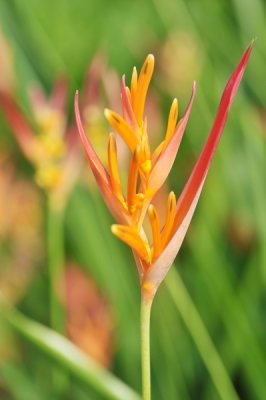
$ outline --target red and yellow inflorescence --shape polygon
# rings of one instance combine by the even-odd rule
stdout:
[[[194,81],[190,100],[182,118],[178,120],[178,101],[174,99],[170,108],[167,126],[163,141],[152,151],[150,144],[147,119],[145,115],[145,103],[148,90],[154,69],[154,55],[148,55],[138,75],[136,68],[133,68],[130,87],[126,87],[125,76],[122,77],[121,88],[121,93],[123,117],[107,108],[104,114],[112,128],[123,140],[129,148],[131,156],[127,180],[127,190],[123,192],[119,171],[116,138],[115,134],[110,132],[108,146],[108,172],[104,167],[95,152],[83,129],[78,107],[78,94],[76,94],[75,106],[77,123],[83,145],[85,149],[91,169],[95,176],[104,199],[118,224],[112,226],[113,234],[130,246],[133,251],[140,276],[142,287],[154,294],[170,267],[180,247],[186,233],[200,194],[211,160],[216,149],[228,116],[228,112],[241,80],[251,52],[252,45],[250,45],[229,80],[222,97],[214,123],[208,138],[184,189],[177,201],[173,191],[169,194],[166,206],[166,220],[162,227],[156,207],[152,203],[153,198],[165,181],[172,167],[186,127],[197,87]],[[152,240],[150,244],[142,224],[147,215],[150,222],[152,235]]]

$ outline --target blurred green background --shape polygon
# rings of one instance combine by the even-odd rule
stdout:
[[[34,82],[40,83],[48,94],[56,75],[63,73],[70,78],[69,119],[73,117],[73,96],[75,88],[81,89],[86,69],[95,54],[100,51],[106,55],[108,66],[129,79],[133,65],[140,67],[148,53],[154,53],[156,58],[155,71],[151,87],[161,113],[162,127],[166,127],[167,113],[173,97],[178,97],[182,115],[189,97],[193,79],[197,80],[197,95],[179,154],[169,180],[169,187],[179,194],[208,134],[226,81],[251,39],[257,38],[251,58],[230,114],[223,138],[213,163],[187,237],[177,258],[175,267],[178,274],[170,272],[167,283],[162,285],[155,300],[152,316],[151,332],[153,400],[221,399],[218,388],[224,387],[216,357],[223,364],[241,400],[266,400],[266,316],[266,218],[265,214],[266,194],[265,176],[266,166],[266,87],[265,83],[266,47],[266,2],[261,0],[186,1],[182,0],[125,1],[61,0],[0,0],[0,22],[2,30],[14,52],[16,77],[20,94],[19,103],[25,104],[28,85]],[[70,197],[64,223],[64,236],[67,259],[79,265],[104,297],[112,321],[107,346],[107,363],[113,373],[140,393],[139,310],[140,297],[138,279],[131,253],[110,234],[111,218],[95,187],[84,182],[77,185]],[[12,331],[2,321],[0,335],[0,400],[72,399],[76,400],[105,398],[70,374],[51,357]],[[17,306],[25,315],[49,326],[48,287],[45,246],[36,259],[27,287]],[[19,179],[30,180],[33,175],[31,167],[22,157],[1,111],[1,146],[11,153]],[[43,213],[39,237],[44,241],[46,225],[45,201],[40,194]],[[56,385],[51,377],[51,368],[55,368],[64,383]],[[91,340],[97,340],[97,333]],[[214,356],[215,348],[219,355]]]

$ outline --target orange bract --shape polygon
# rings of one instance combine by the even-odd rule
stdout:
[[[135,67],[133,69],[130,90],[125,83],[125,77],[122,78],[121,92],[123,117],[109,110],[105,110],[105,116],[114,130],[125,142],[131,151],[131,159],[128,176],[127,196],[122,195],[117,159],[116,142],[114,136],[110,134],[108,149],[108,157],[109,173],[105,171],[100,161],[95,154],[89,141],[84,135],[81,123],[78,106],[78,94],[76,94],[75,108],[79,131],[92,168],[106,203],[119,225],[112,225],[112,232],[133,250],[140,275],[141,285],[153,295],[166,274],[176,255],[184,238],[194,211],[213,156],[223,131],[231,104],[240,83],[252,49],[252,43],[245,52],[239,64],[233,73],[224,91],[212,129],[200,156],[182,193],[177,202],[173,191],[169,195],[166,208],[166,220],[162,229],[157,212],[151,200],[163,184],[172,167],[186,127],[195,95],[196,86],[194,81],[191,98],[183,116],[178,122],[178,104],[177,99],[173,100],[169,114],[165,138],[155,150],[151,152],[148,133],[148,125],[144,110],[146,97],[154,68],[154,59],[153,55],[148,55],[141,69],[139,76]],[[152,233],[152,246],[148,241],[143,227],[143,223],[146,213],[149,217]]]

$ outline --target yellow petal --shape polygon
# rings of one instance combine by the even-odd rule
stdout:
[[[135,99],[136,101],[136,96],[138,81],[138,76],[136,67],[133,68],[131,83],[131,91],[130,89],[131,96],[131,100],[133,109],[134,109]]]
[[[136,201],[136,192],[138,176],[138,160],[139,146],[137,146],[135,151],[132,156],[130,166],[128,180],[128,190],[127,194],[128,210],[133,213],[135,211]]]
[[[111,132],[109,136],[108,149],[108,162],[110,177],[111,185],[114,192],[119,199],[120,201],[124,202],[124,200],[121,189],[121,185],[118,166],[117,157],[117,150],[116,141],[114,136]]]
[[[161,251],[161,243],[160,226],[159,217],[157,212],[154,206],[150,205],[148,209],[148,213],[152,230],[153,240],[153,259],[156,259],[159,255]]]
[[[141,259],[143,259],[146,263],[150,264],[151,260],[151,254],[150,249],[148,245],[140,236],[137,230],[133,228],[121,225],[112,225],[111,229],[112,233],[125,243],[135,251]]]
[[[105,116],[112,127],[122,138],[129,147],[133,153],[135,149],[137,144],[137,140],[135,132],[133,131],[123,118],[116,113],[108,109],[105,109]]]
[[[178,116],[178,102],[176,98],[175,98],[172,103],[169,114],[168,121],[167,129],[165,137],[164,145],[164,149],[165,148],[171,139],[172,136],[175,130]]]
[[[162,247],[164,248],[166,245],[170,237],[173,226],[176,213],[176,197],[174,193],[175,192],[170,192],[167,203],[166,220],[164,228],[162,234]]]
[[[139,124],[140,127],[142,124],[143,115],[145,102],[148,88],[150,83],[154,68],[154,56],[150,54],[146,59],[143,65],[139,76],[136,95],[134,99],[134,110],[138,124]]]

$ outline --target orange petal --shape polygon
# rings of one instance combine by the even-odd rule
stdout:
[[[137,183],[138,177],[138,156],[139,148],[137,145],[137,147],[131,158],[131,160],[128,178],[128,184],[127,199],[129,212],[134,212],[136,199],[135,200],[136,194]]]
[[[170,192],[169,196],[168,197],[166,215],[166,220],[164,228],[162,234],[162,247],[164,248],[167,243],[169,238],[172,231],[176,213],[176,197],[174,193],[175,192]]]
[[[128,146],[133,153],[135,149],[138,142],[137,139],[136,134],[123,118],[116,113],[110,110],[106,109],[105,110],[105,116],[110,124],[113,128],[122,138]]]
[[[133,69],[131,81],[131,86],[130,90],[131,94],[131,98],[133,109],[134,109],[135,102],[136,100],[136,96],[138,81],[138,75],[136,67],[133,68]]]
[[[192,94],[189,103],[183,117],[179,122],[177,127],[168,144],[157,159],[157,161],[152,169],[148,184],[151,194],[156,193],[162,185],[166,179],[172,167],[184,133],[188,120],[193,102],[195,96],[196,88],[196,82],[193,83]]]
[[[148,244],[144,242],[144,241],[139,234],[138,231],[133,228],[127,226],[121,225],[112,225],[111,229],[113,234],[118,237],[118,238],[129,246],[133,250],[134,250],[141,259],[145,260],[145,262],[149,263],[151,258],[150,250],[149,249]]]
[[[158,214],[154,206],[150,205],[148,209],[148,213],[151,226],[152,230],[153,242],[153,259],[156,259],[159,255],[161,251],[161,242],[160,227],[160,223]]]
[[[137,85],[137,91],[135,96],[134,105],[134,110],[138,124],[139,124],[140,127],[142,124],[143,115],[145,102],[148,89],[150,83],[154,68],[154,56],[151,54],[149,54],[146,59],[141,69]]]
[[[160,255],[147,270],[146,274],[143,277],[143,282],[150,285],[153,289],[153,294],[154,296],[160,284],[164,279],[167,273],[172,265],[177,254],[178,253],[183,241],[190,223],[200,195],[201,187],[200,187],[192,203],[189,211],[183,220],[182,223],[177,230],[165,249],[161,253]]]
[[[178,116],[178,102],[176,98],[175,98],[172,103],[171,108],[169,113],[167,129],[165,137],[164,145],[164,149],[167,146],[171,139],[176,127],[176,124]]]
[[[109,136],[108,149],[108,160],[110,176],[111,185],[114,192],[120,201],[124,201],[123,195],[122,195],[120,179],[118,167],[117,155],[117,151],[116,140],[112,132]]]

